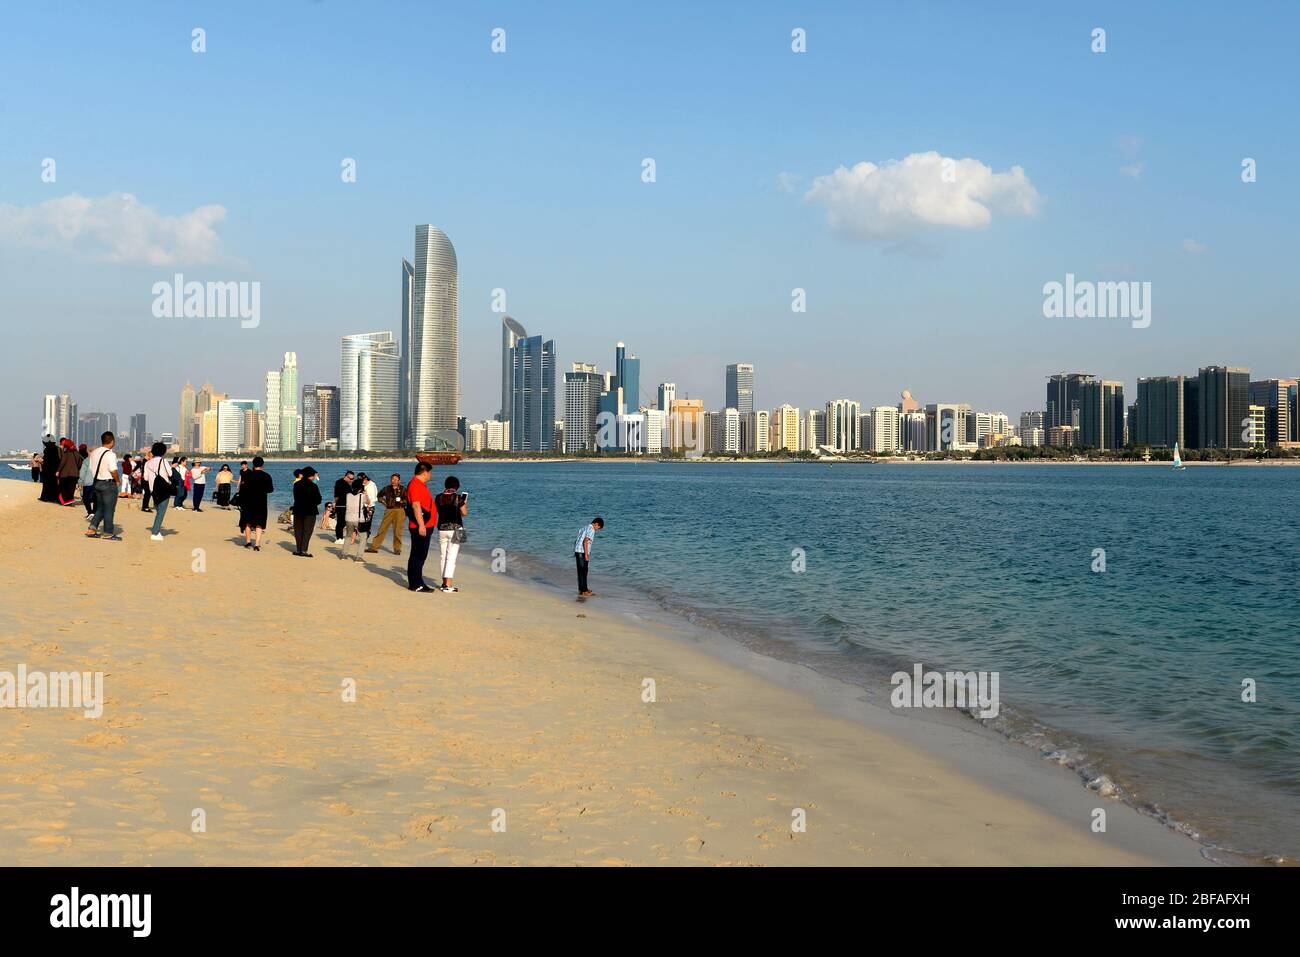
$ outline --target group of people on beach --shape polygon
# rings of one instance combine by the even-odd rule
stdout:
[[[292,526],[295,542],[294,557],[312,558],[311,537],[319,514],[321,531],[332,528],[340,559],[364,563],[364,554],[376,554],[391,532],[393,554],[402,555],[404,526],[410,537],[406,587],[413,592],[459,592],[453,580],[460,546],[469,539],[463,523],[469,512],[469,493],[462,491],[457,476],[448,476],[437,495],[429,488],[433,468],[422,461],[407,484],[394,472],[383,490],[365,473],[348,470],[334,483],[331,501],[325,502],[319,488],[319,473],[311,466],[293,470],[292,505],[280,518],[280,523]],[[40,500],[67,506],[78,504],[78,491],[88,519],[85,537],[118,541],[115,510],[119,498],[141,498],[141,512],[153,513],[150,540],[162,541],[164,517],[169,509],[202,512],[210,467],[180,454],[168,458],[167,446],[158,441],[134,460],[129,453],[118,457],[114,432],[103,432],[100,446],[93,450],[46,435],[42,453],[31,458],[33,481],[42,484]],[[214,501],[223,510],[238,508],[243,547],[260,552],[268,520],[269,498],[276,488],[261,455],[240,463],[237,474],[225,463],[216,471]],[[580,531],[575,548],[579,597],[594,597],[587,580],[592,542],[604,523],[599,515]],[[423,577],[433,538],[437,537],[439,584],[430,587]],[[384,511],[376,537],[371,541],[374,513],[381,504]]]

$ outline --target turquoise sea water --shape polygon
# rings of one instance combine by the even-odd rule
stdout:
[[[484,555],[502,547],[511,574],[572,588],[572,547],[580,527],[598,512],[608,521],[593,550],[592,587],[612,598],[724,634],[759,651],[796,661],[858,685],[887,707],[889,673],[921,661],[927,668],[999,671],[1002,710],[996,729],[1076,769],[1086,780],[1110,779],[1127,800],[1199,835],[1219,860],[1300,859],[1300,528],[1300,467],[1195,467],[1179,473],[1165,467],[922,464],[462,463],[454,469],[471,495],[471,550]],[[292,464],[275,464],[276,499],[286,503]],[[380,481],[409,462],[363,465]],[[326,463],[321,469],[324,493],[344,467]],[[1257,683],[1257,702],[1242,702],[1243,679]],[[795,548],[804,550],[806,571],[792,571]],[[1097,571],[1096,548],[1105,550],[1105,571]]]

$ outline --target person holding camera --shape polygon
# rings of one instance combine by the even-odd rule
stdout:
[[[468,513],[468,493],[461,493],[459,480],[454,476],[450,476],[445,480],[443,492],[434,499],[434,507],[437,517],[437,523],[442,584],[441,591],[445,593],[453,593],[458,591],[453,582],[456,561],[460,545],[468,540],[463,525],[463,519]]]

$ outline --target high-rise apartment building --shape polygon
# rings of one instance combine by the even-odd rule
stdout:
[[[725,393],[726,407],[736,409],[742,417],[754,411],[753,391],[754,387],[754,366],[749,363],[737,363],[726,366],[725,375]]]
[[[343,451],[364,450],[359,434],[360,414],[359,373],[362,353],[374,352],[397,357],[399,378],[401,361],[394,335],[389,331],[342,336],[339,396],[339,449]],[[400,409],[400,394],[393,410],[395,418]],[[372,372],[381,372],[373,362],[366,367]],[[380,383],[379,398],[383,398],[383,389]],[[370,385],[372,391],[377,384],[373,379]],[[395,449],[398,445],[392,444],[384,447]]]
[[[1139,377],[1137,385],[1137,405],[1135,429],[1131,438],[1135,445],[1147,447],[1172,448],[1177,443],[1182,449],[1190,446],[1184,430],[1187,422],[1186,393],[1187,378],[1182,376]]]
[[[565,452],[595,452],[598,425],[597,419],[601,394],[605,390],[606,378],[592,363],[573,363],[571,371],[565,373]]]
[[[700,455],[706,449],[707,439],[705,427],[703,400],[693,399],[674,399],[670,411],[671,448],[675,451],[682,451],[689,455]]]
[[[800,451],[799,438],[799,409],[784,403],[772,412],[771,425],[773,432],[773,437],[771,443],[773,449],[794,452]]]
[[[148,447],[148,434],[146,426],[146,413],[137,413],[130,416],[129,439],[129,450],[134,451]]]
[[[281,370],[280,404],[278,408],[279,425],[279,446],[281,451],[297,451],[301,446],[300,432],[301,424],[299,401],[299,385],[296,352],[286,352]],[[273,410],[268,409],[268,417]]]
[[[177,439],[183,452],[193,448],[193,422],[196,411],[196,393],[191,383],[187,380],[181,392],[177,434]]]
[[[217,401],[217,454],[237,454],[243,451],[250,451],[260,447],[260,437],[258,433],[258,417],[260,410],[260,400],[241,400],[223,399]]]
[[[337,449],[340,429],[340,387],[315,383],[303,387],[302,394],[303,447],[317,449],[332,447]]]
[[[501,419],[510,423],[510,448],[515,451],[548,452],[554,447],[555,397],[555,344],[553,340],[545,340],[540,335],[517,339],[509,351],[511,367],[510,412]]]
[[[871,409],[867,423],[866,448],[870,451],[880,453],[891,453],[902,449],[901,427],[902,423],[902,415],[896,407],[886,406],[878,406]]]
[[[741,449],[748,453],[759,453],[771,451],[770,436],[770,413],[766,410],[755,410],[740,416],[741,434]]]
[[[676,387],[675,383],[665,383],[659,384],[657,391],[657,408],[668,414],[671,410],[672,401],[676,399]]]
[[[839,452],[855,451],[859,446],[859,430],[858,419],[861,413],[860,402],[844,399],[836,399],[827,403],[825,409],[825,444]]]
[[[1202,449],[1239,449],[1248,447],[1245,432],[1248,426],[1249,386],[1249,369],[1237,367],[1209,366],[1200,369],[1198,375],[1198,447]]]
[[[267,413],[266,428],[264,438],[264,446],[267,452],[281,452],[280,439],[280,418],[278,411],[281,406],[281,372],[276,370],[266,372],[266,383],[265,408]]]
[[[1079,389],[1084,382],[1094,378],[1094,374],[1078,372],[1063,372],[1048,377],[1044,422],[1044,428],[1048,430],[1059,425],[1077,426],[1077,416],[1079,401]]]
[[[1266,415],[1265,432],[1265,445],[1282,445],[1298,441],[1294,407],[1297,390],[1297,379],[1271,379],[1251,382],[1249,386],[1249,403],[1264,407]]]
[[[1111,451],[1123,448],[1125,435],[1125,410],[1123,383],[1119,381],[1094,379],[1081,383],[1078,395],[1079,444],[1086,448]]]

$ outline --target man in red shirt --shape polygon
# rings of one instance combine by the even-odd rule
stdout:
[[[414,477],[408,485],[407,492],[411,518],[409,522],[411,546],[408,562],[408,589],[414,592],[432,593],[436,589],[429,588],[424,582],[422,575],[430,544],[430,528],[434,527],[433,513],[433,497],[427,485],[432,469],[428,464],[420,463],[416,468]]]

